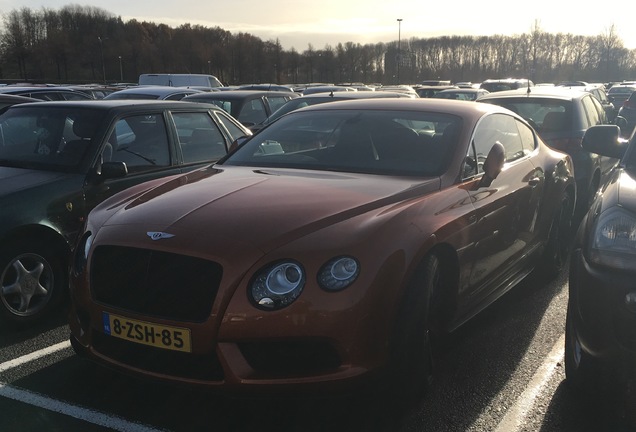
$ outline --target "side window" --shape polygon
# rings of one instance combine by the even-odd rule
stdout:
[[[233,142],[235,139],[242,137],[246,135],[245,131],[238,126],[235,122],[235,120],[229,118],[226,114],[220,112],[216,112],[215,115],[219,121],[223,124],[229,133]]]
[[[600,113],[600,103],[591,96],[587,96],[582,99],[584,109],[587,115],[589,122],[589,126],[593,126],[598,125],[603,123]]]
[[[527,155],[533,152],[536,147],[536,143],[535,136],[531,128],[526,125],[520,121],[516,120],[517,127],[519,132],[519,136],[522,144],[523,153]]]
[[[289,99],[288,97],[280,96],[275,96],[271,97],[268,97],[268,102],[270,106],[271,112],[274,112],[287,102]]]
[[[473,140],[479,163],[485,159],[495,142],[499,142],[504,146],[505,150],[506,162],[510,162],[523,157],[525,155],[516,119],[511,116],[503,114],[492,114],[482,119],[478,125],[473,136]],[[479,164],[480,171],[481,173],[481,164]]]
[[[263,99],[253,99],[255,100],[248,101],[241,111],[238,116],[239,121],[244,124],[257,124],[263,121],[267,116],[266,110]]]
[[[173,113],[173,117],[177,131],[184,163],[191,163],[218,160],[227,153],[226,143],[222,133],[208,113],[202,112],[195,113]]]
[[[166,167],[170,165],[170,157],[169,144],[165,122],[161,114],[131,116],[121,119],[117,122],[107,142],[113,147],[111,161],[125,162],[130,173],[154,169],[161,167]]]

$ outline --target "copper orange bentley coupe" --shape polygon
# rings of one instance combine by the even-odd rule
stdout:
[[[425,386],[431,376],[434,341],[466,322],[535,270],[553,276],[562,269],[569,251],[571,221],[576,195],[570,156],[548,148],[525,120],[507,109],[488,104],[432,99],[370,99],[327,103],[292,111],[244,142],[220,162],[192,172],[135,186],[105,201],[90,214],[76,250],[72,271],[71,341],[75,351],[111,368],[164,381],[230,390],[325,388],[383,376],[400,388]]]

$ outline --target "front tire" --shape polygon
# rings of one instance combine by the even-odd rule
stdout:
[[[414,405],[423,397],[433,378],[433,357],[432,338],[433,318],[432,301],[433,295],[437,293],[443,282],[443,275],[440,259],[434,254],[429,254],[420,264],[407,290],[397,317],[393,342],[391,346],[390,379],[391,391],[387,392],[393,397],[406,402],[407,407]]]
[[[565,346],[565,370],[567,383],[574,389],[589,395],[596,395],[601,389],[601,384],[603,376],[603,369],[598,361],[589,354],[584,351],[577,336],[573,314],[573,307],[569,302],[566,319]]]
[[[10,242],[0,252],[0,316],[5,320],[20,325],[31,324],[42,319],[57,307],[63,297],[68,278],[66,274],[65,261],[62,255],[51,248],[32,241],[26,240]]]

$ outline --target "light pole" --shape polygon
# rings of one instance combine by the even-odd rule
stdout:
[[[102,67],[103,77],[103,83],[106,84],[105,68],[103,52],[103,39],[99,36],[98,35],[98,39],[100,46],[100,51]]]
[[[119,61],[120,77],[120,82],[124,83],[123,82],[123,74],[122,57],[120,56],[118,56]]]
[[[403,19],[399,18],[397,19],[398,25],[398,44],[397,65],[397,83],[399,86],[400,82],[400,74],[401,52],[401,24],[402,20]]]

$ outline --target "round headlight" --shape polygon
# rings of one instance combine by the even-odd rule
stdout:
[[[353,283],[359,274],[359,264],[353,257],[338,257],[331,260],[324,265],[319,272],[318,277],[318,282],[320,287],[328,291],[336,291],[344,289]]]
[[[289,261],[280,263],[264,269],[257,274],[250,286],[250,295],[254,303],[259,307],[267,310],[280,309],[292,303],[301,293],[305,283],[305,277],[303,269],[296,263]]]

